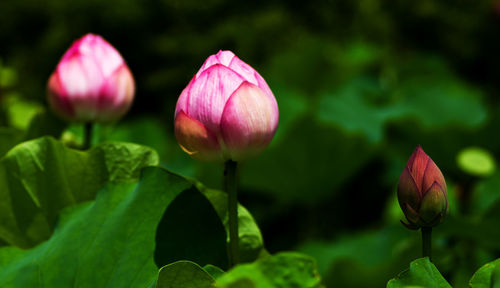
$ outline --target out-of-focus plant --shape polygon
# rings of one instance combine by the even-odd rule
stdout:
[[[84,141],[84,148],[89,149],[91,142],[91,125],[95,122],[103,123],[116,121],[124,115],[130,107],[135,93],[135,85],[133,77],[123,58],[118,51],[100,36],[92,34],[87,34],[73,43],[69,50],[65,53],[48,82],[48,100],[55,113],[69,121],[86,123],[86,131]]]

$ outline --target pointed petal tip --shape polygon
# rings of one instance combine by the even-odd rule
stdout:
[[[422,159],[422,158],[424,159],[428,158],[428,156],[424,151],[420,145],[417,145],[410,157],[407,164],[410,168],[412,167],[415,160]]]

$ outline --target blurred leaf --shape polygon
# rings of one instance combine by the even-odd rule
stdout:
[[[61,135],[67,124],[67,123],[58,118],[52,113],[45,110],[40,111],[32,117],[30,124],[27,128],[26,133],[24,140],[25,141],[37,138],[44,136],[51,136],[58,139]]]
[[[449,284],[443,277],[439,272],[435,266],[429,260],[427,257],[418,259],[410,263],[410,268],[402,272],[395,278],[391,280],[387,283],[387,288],[395,288],[402,287],[402,288],[410,286],[414,287],[439,288],[452,288]]]
[[[290,130],[293,129],[293,125],[295,125],[297,120],[303,117],[309,109],[309,104],[306,98],[299,90],[290,89],[288,86],[279,84],[273,85],[271,84],[278,104],[280,113],[279,118],[279,124],[271,145],[278,145]]]
[[[30,247],[48,238],[56,222],[57,216],[61,209],[67,206],[93,199],[98,191],[106,181],[129,181],[138,178],[140,169],[146,166],[158,164],[158,157],[155,151],[149,148],[135,144],[119,143],[105,143],[85,152],[70,149],[49,136],[20,144],[6,154],[0,161],[0,198],[4,199],[0,203],[0,238],[10,244],[25,248]]]
[[[458,80],[450,77],[443,77],[436,79],[431,78],[425,75],[419,75],[401,81],[394,90],[383,90],[378,80],[371,77],[358,77],[342,85],[332,92],[324,93],[320,98],[317,117],[322,122],[338,127],[344,131],[364,135],[371,143],[380,143],[385,137],[384,128],[388,122],[410,119],[415,120],[423,127],[429,129],[437,129],[441,127],[458,126],[466,128],[477,127],[485,122],[487,113],[486,108],[482,102],[482,96],[480,92],[465,85]]]
[[[392,276],[410,261],[418,256],[420,252],[417,244],[412,237],[415,233],[406,229],[399,223],[398,224],[382,228],[377,231],[360,233],[339,238],[334,241],[328,242],[310,241],[298,248],[298,250],[315,258],[318,263],[319,272],[324,278],[325,285],[329,287],[380,287],[386,284],[388,278]]]
[[[473,242],[482,247],[489,249],[500,249],[500,242],[497,240],[500,239],[500,230],[496,229],[500,226],[500,217],[490,216],[486,215],[479,219],[473,219],[462,217],[454,217],[448,216],[439,227],[436,233],[441,233],[449,237],[455,237],[459,239],[466,239]]]
[[[61,134],[66,124],[57,118],[52,114],[43,109],[38,109],[31,118],[27,118],[30,122],[28,126],[21,129],[10,127],[0,127],[0,157],[4,155],[9,150],[19,143],[44,136],[51,136],[58,138]]]
[[[217,279],[217,287],[259,288],[288,287],[315,288],[323,287],[320,282],[320,277],[316,269],[316,265],[313,259],[305,255],[291,252],[277,254],[266,258],[260,259],[253,263],[249,264],[238,265],[228,272]]]
[[[159,288],[205,288],[216,287],[215,279],[207,272],[196,263],[188,261],[179,261],[165,266],[160,269],[156,287]]]
[[[367,78],[359,78],[351,81],[334,92],[322,95],[319,103],[317,116],[320,121],[339,127],[342,130],[351,133],[360,134],[364,136],[373,143],[379,143],[383,138],[383,127],[389,116],[387,108],[376,104],[376,100],[382,96],[382,91],[378,83],[375,79]]]
[[[2,66],[1,60],[0,62],[0,89],[3,87],[10,87],[16,84],[17,82],[17,74],[15,70],[11,68]]]
[[[192,186],[191,182],[170,173],[160,168],[150,167],[143,170],[139,182],[110,182],[98,192],[95,201],[84,203],[65,209],[59,219],[56,230],[49,240],[30,250],[24,250],[14,247],[0,248],[0,287],[139,287],[145,287],[157,278],[158,269],[154,262],[153,255],[155,247],[155,231],[165,210],[178,194]]]
[[[274,197],[284,202],[298,201],[304,203],[313,203],[332,195],[333,191],[350,179],[359,168],[371,158],[374,148],[358,137],[343,133],[337,129],[319,124],[309,117],[305,116],[296,121],[293,127],[281,141],[269,148],[260,156],[241,165],[241,183],[243,187],[265,195]]]
[[[469,283],[470,288],[495,288],[500,287],[500,275],[499,271],[500,263],[500,258],[494,261],[486,264],[476,271],[472,277]]]
[[[169,139],[169,135],[166,130],[166,125],[163,125],[158,119],[150,117],[144,117],[122,122],[121,122],[107,129],[102,129],[102,135],[98,135],[106,141],[116,141],[131,142],[151,147],[157,151],[162,156],[168,152],[168,148],[165,144]]]
[[[13,147],[22,141],[24,138],[25,133],[22,131],[14,128],[8,127],[0,127],[0,157],[2,156]]]
[[[482,101],[483,95],[481,91],[470,87],[462,82],[458,79],[444,77],[438,78],[433,78],[426,75],[419,76],[409,79],[401,83],[395,93],[400,100],[393,108],[394,112],[399,118],[408,117],[416,119],[424,127],[430,129],[438,129],[439,127],[456,126],[467,128],[477,127],[485,122],[487,114],[486,108]]]
[[[495,170],[495,161],[492,155],[487,150],[477,147],[471,147],[461,150],[457,157],[457,163],[460,168],[464,171],[472,175],[481,176],[487,176],[492,174]]]
[[[11,96],[4,99],[2,99],[2,103],[6,108],[8,119],[10,126],[23,130],[27,129],[33,117],[38,113],[44,109],[42,105],[36,102],[24,100],[17,96]]]
[[[357,72],[362,71],[371,65],[376,63],[380,60],[381,54],[380,47],[367,42],[357,41],[351,42],[353,43],[348,43],[348,47],[342,50],[340,55],[335,55],[335,59],[338,61],[341,61],[341,65],[343,72],[347,69],[353,70]],[[358,71],[354,70],[357,69]]]
[[[266,71],[267,78],[272,79],[272,82],[281,86],[296,90],[314,94],[308,96],[313,96],[332,80],[332,73],[331,64],[326,61],[330,48],[331,42],[326,42],[322,39],[311,34],[305,33],[302,31],[296,31],[296,37],[300,37],[302,41],[292,41],[293,44],[284,49],[280,49],[280,52],[273,55],[264,71]],[[270,86],[271,90],[275,86]]]
[[[471,199],[471,211],[476,214],[481,215],[491,210],[494,205],[499,202],[500,196],[500,173],[496,172],[493,175],[478,182],[478,183],[474,188],[472,192]]]

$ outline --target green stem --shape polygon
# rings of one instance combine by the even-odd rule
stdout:
[[[429,260],[433,261],[432,260],[432,243],[431,238],[432,228],[430,227],[423,227],[421,228],[422,236],[422,256],[425,257],[429,257]]]
[[[91,122],[87,122],[85,123],[84,124],[84,130],[83,141],[83,145],[82,149],[84,150],[88,150],[91,146],[92,140],[92,135],[93,125]]]
[[[225,189],[228,195],[228,202],[229,224],[229,247],[228,251],[229,261],[229,266],[232,267],[239,263],[239,249],[238,242],[239,238],[238,231],[238,214],[237,207],[238,203],[237,198],[237,163],[231,160],[225,161],[225,169],[224,173],[225,179]]]

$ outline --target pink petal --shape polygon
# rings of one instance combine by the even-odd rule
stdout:
[[[205,61],[204,63],[197,73],[196,76],[197,77],[204,71],[211,67],[212,66],[218,64],[228,67],[230,63],[232,58],[236,56],[230,51],[224,51],[220,50],[217,54],[209,56]]]
[[[236,55],[232,52],[228,50],[220,50],[216,55],[216,56],[219,61],[219,63],[225,66],[229,66],[229,64],[235,56]]]
[[[71,57],[67,57],[60,62],[57,68],[57,72],[59,75],[60,80],[68,96],[71,100],[75,98],[96,98],[103,82],[103,79],[99,65],[94,59],[75,53]]]
[[[96,120],[100,122],[108,122],[115,121],[122,117],[129,109],[132,103],[135,92],[135,85],[133,77],[127,66],[124,63],[120,68],[115,71],[110,77],[108,77],[103,85],[99,94],[98,105],[99,114],[97,116]]]
[[[191,88],[193,82],[195,81],[196,75],[190,80],[190,81],[188,85],[184,88],[179,97],[176,106],[175,115],[174,113],[174,118],[177,117],[178,113],[182,110],[187,114],[189,114],[188,108],[189,96],[189,92]]]
[[[256,75],[256,71],[250,66],[244,62],[240,60],[237,56],[233,56],[235,57],[233,58],[228,66],[230,68],[234,71],[238,73],[240,75],[247,81],[255,85],[259,86],[259,84],[255,76]]]
[[[211,130],[214,134],[219,135],[220,131],[220,121],[222,113],[228,99],[231,95],[239,86],[244,81],[241,77],[230,69],[220,64],[216,64],[206,70],[198,76],[189,88],[188,95],[183,97],[188,97],[186,105],[186,114],[204,124],[207,129]]]
[[[423,192],[422,186],[424,173],[430,158],[425,153],[419,145],[414,151],[409,160],[407,164],[407,166],[414,179],[419,191]]]
[[[430,157],[426,168],[424,173],[422,185],[422,191],[425,191],[429,189],[434,182],[437,182],[443,189],[446,195],[447,191],[446,184],[444,177],[442,173],[438,167]]]
[[[225,107],[222,115],[221,124],[221,131],[225,146],[233,160],[240,160],[252,155],[258,154],[269,144],[275,134],[278,123],[279,114],[277,104],[275,100],[268,97],[266,93],[257,86],[248,82],[243,82],[237,90],[232,94]]]
[[[421,194],[418,188],[412,175],[407,167],[405,167],[400,177],[398,184],[397,191],[398,199],[400,206],[404,211],[405,207],[406,203],[414,209],[418,209],[420,205]]]
[[[177,140],[182,149],[192,157],[196,159],[209,161],[214,160],[223,160],[222,152],[218,143],[216,136],[206,129],[202,123],[190,117],[181,110],[176,117],[174,121],[175,133]]]
[[[68,58],[77,53],[83,57],[91,58],[97,63],[99,63],[99,67],[103,76],[104,77],[108,77],[125,62],[119,52],[110,44],[100,36],[89,33],[78,40],[74,43],[63,57],[63,59]]]
[[[274,96],[271,90],[261,75],[249,65],[241,60],[235,55],[230,64],[229,67],[239,74],[247,81],[258,86],[271,97],[274,98]]]

